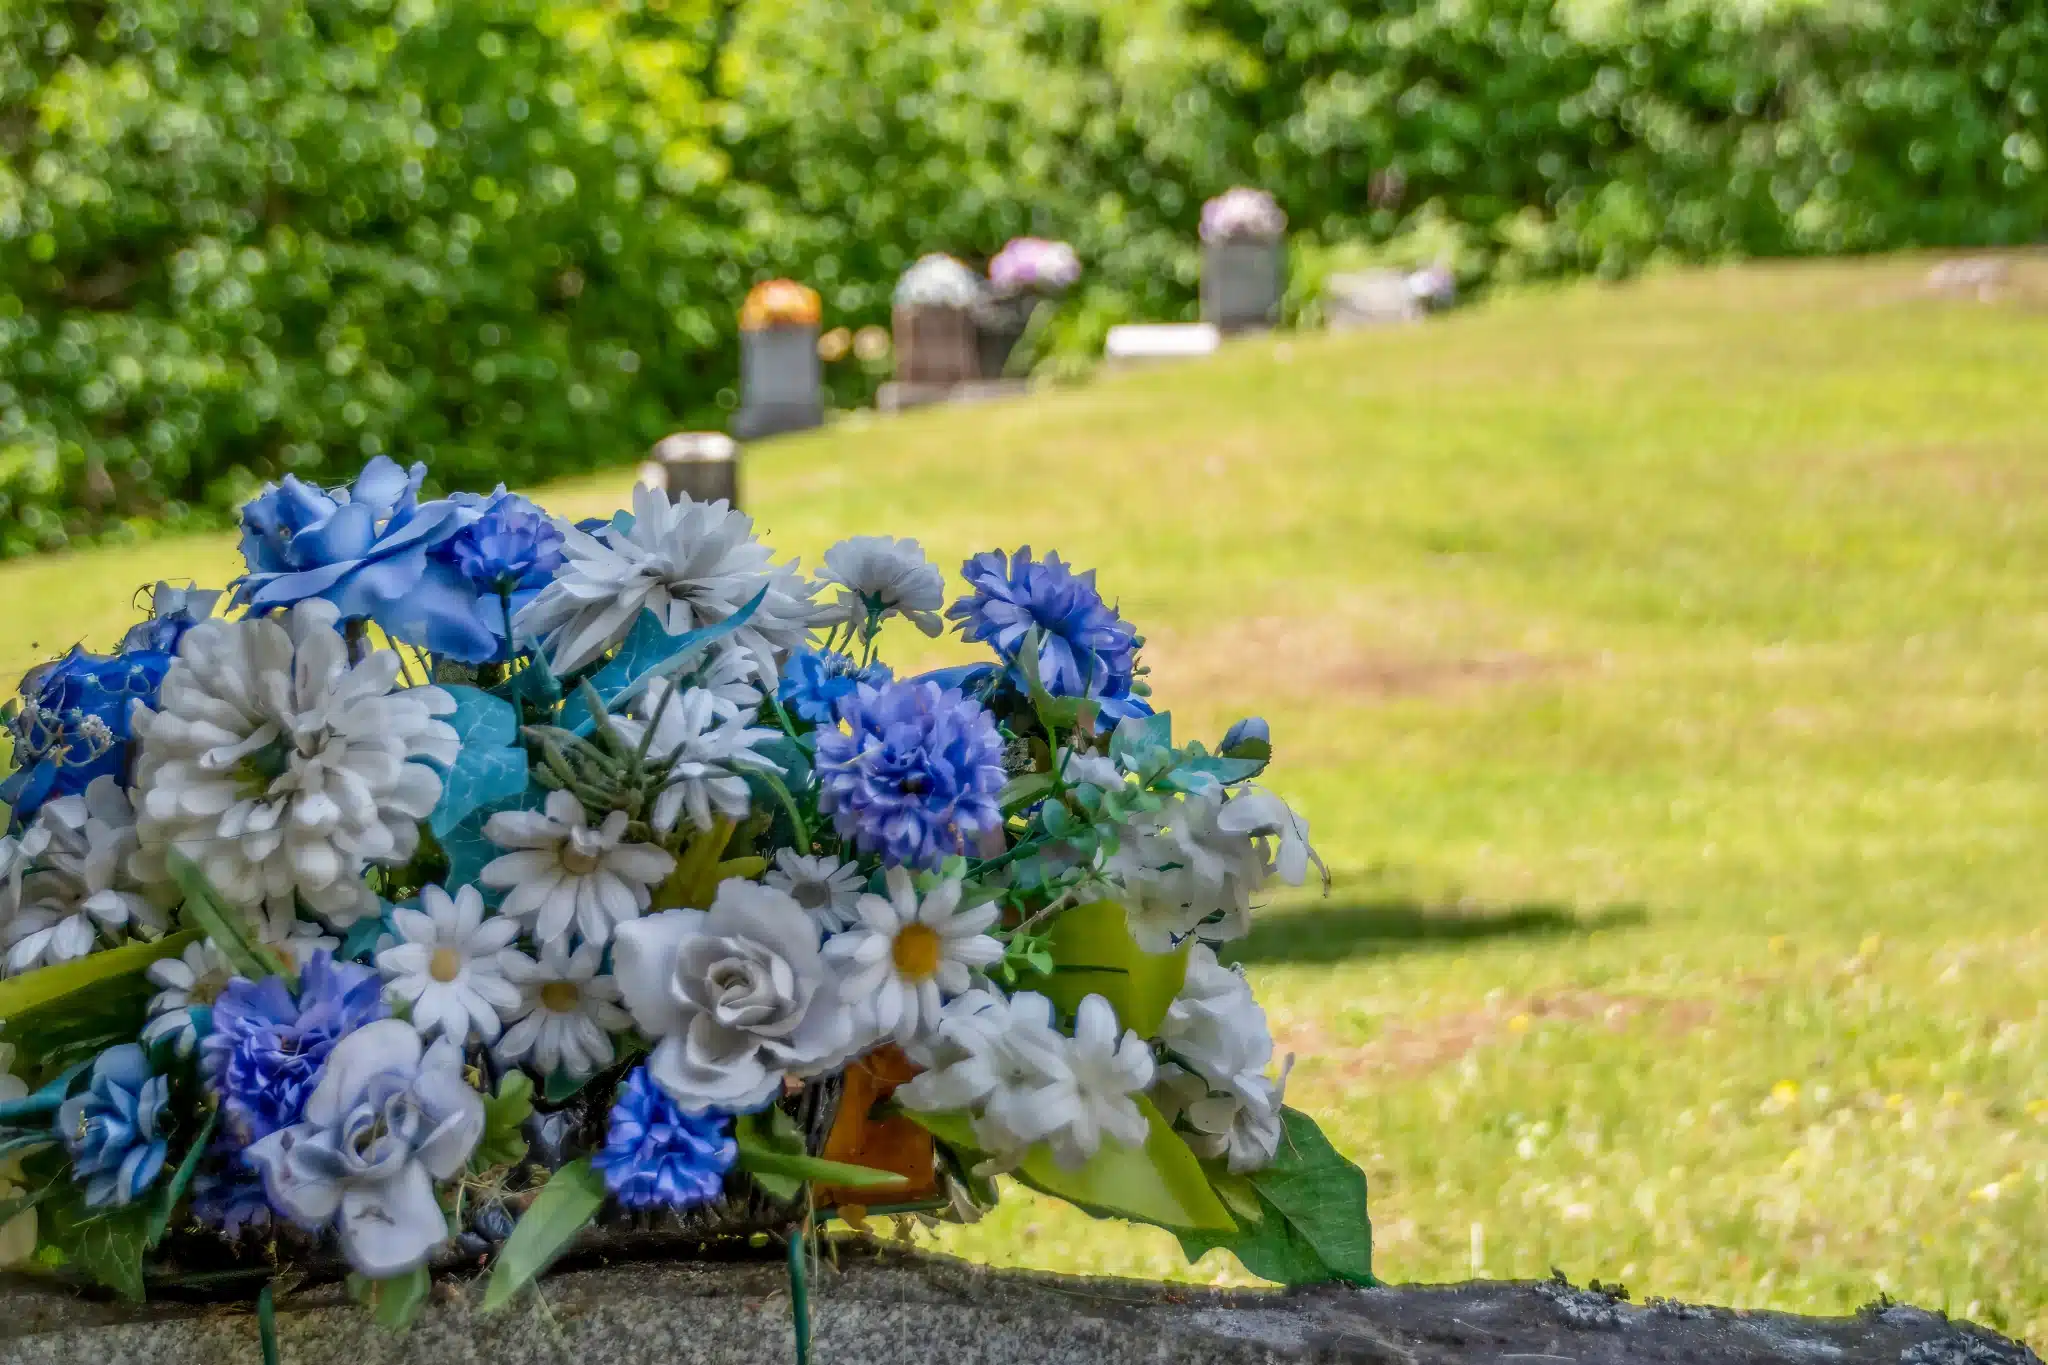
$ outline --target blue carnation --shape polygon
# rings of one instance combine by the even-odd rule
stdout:
[[[126,1044],[106,1050],[94,1061],[89,1089],[64,1101],[56,1113],[55,1130],[70,1152],[74,1177],[86,1181],[86,1203],[94,1208],[129,1204],[155,1181],[164,1167],[167,1151],[164,1108],[169,1096],[169,1079],[153,1074],[145,1051],[139,1044]]]
[[[814,762],[820,785],[819,810],[831,814],[841,838],[891,864],[929,868],[951,853],[965,852],[973,835],[1000,827],[996,797],[1005,782],[1001,738],[990,712],[958,691],[932,683],[900,682],[878,688],[864,684],[838,706],[844,728],[819,731]]]
[[[1017,686],[1025,686],[1026,675],[1017,657],[1027,635],[1034,627],[1042,633],[1036,664],[1042,686],[1054,697],[1091,697],[1100,703],[1101,713],[1112,721],[1151,713],[1151,706],[1133,692],[1137,641],[1136,630],[1105,604],[1094,583],[1094,571],[1077,574],[1054,553],[1036,562],[1028,545],[1009,557],[996,549],[973,556],[961,571],[972,592],[947,609],[966,640],[988,642],[1005,661]]]
[[[814,725],[836,724],[838,705],[863,683],[878,687],[894,679],[888,665],[878,661],[862,667],[846,654],[836,651],[805,651],[793,654],[784,667],[777,698],[794,715]]]
[[[601,1172],[612,1195],[625,1207],[682,1209],[716,1200],[723,1191],[724,1177],[737,1161],[737,1145],[731,1134],[731,1116],[715,1110],[687,1114],[651,1079],[645,1066],[636,1068],[623,1083],[611,1110],[606,1145],[592,1156],[592,1165]]]
[[[515,615],[545,588],[564,564],[564,535],[547,513],[527,499],[500,488],[490,495],[456,493],[449,500],[476,513],[476,518],[431,552],[426,578],[434,587],[433,601],[452,614],[457,598],[466,595],[472,625],[458,629],[444,621],[438,632],[446,653],[470,663],[506,659],[504,642],[508,613]],[[429,627],[424,621],[416,628],[422,635]]]
[[[453,565],[431,553],[483,516],[487,499],[475,498],[420,502],[417,496],[427,470],[422,463],[405,470],[381,455],[367,464],[352,487],[323,490],[288,475],[243,507],[241,549],[249,571],[235,584],[235,603],[260,612],[317,597],[334,603],[344,619],[370,619],[395,638],[456,659],[478,663],[497,652],[496,639],[477,617],[476,591]]]
[[[31,671],[20,685],[24,704],[11,726],[18,771],[0,786],[0,800],[11,806],[20,822],[28,824],[47,800],[82,793],[94,779],[108,774],[125,784],[130,750],[132,704],[139,701],[153,706],[173,655],[160,650],[137,649],[113,657],[99,656],[76,646],[65,657]]]
[[[206,1082],[218,1096],[226,1131],[234,1146],[240,1148],[298,1121],[329,1053],[341,1037],[388,1014],[378,974],[370,968],[335,960],[322,950],[311,954],[302,972],[299,995],[295,1000],[282,978],[233,979],[213,1003],[210,1030],[200,1044],[200,1066]]]

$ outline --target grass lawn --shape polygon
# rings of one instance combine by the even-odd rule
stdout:
[[[2048,1345],[2048,310],[1927,298],[1924,260],[1712,271],[1511,298],[1416,330],[1242,343],[1213,363],[1120,376],[1040,401],[855,423],[756,450],[746,498],[780,545],[808,559],[843,533],[917,534],[944,564],[990,544],[1054,547],[1089,565],[1147,635],[1156,688],[1186,732],[1213,735],[1246,711],[1270,717],[1281,756],[1272,784],[1308,813],[1337,882],[1329,901],[1283,896],[1240,953],[1297,1064],[1289,1091],[1370,1174],[1380,1274],[1395,1281],[1566,1274],[1624,1281],[1633,1292],[1839,1314],[1888,1292]],[[137,587],[163,574],[226,578],[232,547],[215,537],[0,566],[0,665],[14,671],[79,636],[111,644]],[[1241,1280],[1220,1253],[1187,1269],[1170,1240],[1018,1197],[981,1225],[938,1238],[968,1256],[1048,1268]],[[555,510],[584,514],[617,505],[626,475],[549,490]],[[2048,298],[2048,264],[2019,274]]]

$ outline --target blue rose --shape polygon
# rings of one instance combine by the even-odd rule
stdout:
[[[477,618],[475,590],[454,566],[432,553],[483,515],[488,501],[477,497],[419,502],[418,494],[427,470],[422,463],[405,470],[381,455],[367,464],[352,487],[323,490],[288,475],[243,508],[241,548],[249,571],[235,584],[235,603],[260,612],[317,597],[334,603],[343,618],[373,621],[393,637],[466,662],[487,659],[496,652],[496,640]]]
[[[478,511],[477,517],[432,552],[427,573],[437,581],[447,580],[470,596],[470,611],[482,634],[464,638],[464,651],[442,650],[471,663],[508,657],[502,645],[509,617],[515,616],[551,582],[564,563],[565,536],[551,517],[528,499],[506,491],[502,485],[492,495],[453,494],[450,501]]]
[[[132,703],[153,704],[173,656],[164,650],[136,649],[109,658],[75,647],[65,657],[32,670],[20,685],[23,705],[11,726],[19,770],[0,785],[0,797],[26,826],[47,800],[82,793],[95,778],[111,775],[125,786],[129,760]]]

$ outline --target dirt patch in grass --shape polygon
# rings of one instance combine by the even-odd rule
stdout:
[[[1172,679],[1175,689],[1204,695],[1289,696],[1344,696],[1364,700],[1447,696],[1476,689],[1537,680],[1565,669],[1568,660],[1511,651],[1465,653],[1362,647],[1342,625],[1274,617],[1226,621],[1196,637],[1164,632],[1148,637],[1143,657],[1156,677]]]
[[[1418,1076],[1459,1061],[1474,1050],[1550,1024],[1596,1022],[1613,1032],[1622,1032],[1638,1019],[1648,1019],[1669,1036],[1681,1035],[1707,1025],[1715,1013],[1712,1003],[1703,1000],[1611,995],[1590,991],[1570,991],[1490,1003],[1481,1009],[1442,1015],[1414,1025],[1396,1025],[1363,1046],[1347,1047],[1335,1043],[1321,1026],[1311,1022],[1286,1032],[1277,1039],[1277,1051],[1334,1067],[1338,1075],[1349,1078],[1388,1073],[1406,1077]]]

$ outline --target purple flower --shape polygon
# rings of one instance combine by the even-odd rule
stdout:
[[[219,1096],[226,1134],[237,1149],[298,1122],[327,1057],[339,1039],[364,1024],[388,1015],[378,974],[370,968],[335,960],[322,950],[307,958],[296,1001],[282,978],[272,976],[257,982],[235,977],[212,1005],[211,1030],[201,1042],[200,1065],[207,1084]]]
[[[1287,219],[1285,213],[1270,194],[1262,190],[1239,186],[1204,203],[1201,216],[1200,235],[1204,242],[1239,240],[1274,241],[1285,235]]]
[[[79,794],[96,778],[109,775],[125,785],[130,747],[132,702],[153,704],[173,656],[160,650],[137,649],[112,657],[99,656],[76,646],[65,657],[32,670],[20,684],[24,705],[11,724],[18,771],[0,786],[0,797],[26,826],[48,799]]]
[[[731,1116],[715,1110],[686,1114],[651,1078],[645,1066],[634,1069],[622,1085],[611,1111],[606,1145],[592,1156],[592,1165],[602,1173],[613,1196],[625,1207],[682,1209],[716,1200],[723,1191],[724,1177],[737,1161],[737,1146],[731,1134]]]
[[[838,705],[863,683],[878,687],[894,679],[888,666],[878,661],[863,668],[839,651],[805,651],[792,655],[784,667],[777,697],[792,714],[816,726],[835,724]]]
[[[268,1227],[272,1220],[272,1212],[260,1174],[244,1164],[239,1151],[216,1142],[192,1179],[192,1214],[195,1220],[233,1240],[248,1232]]]
[[[1133,694],[1137,639],[1135,630],[1104,602],[1095,586],[1093,570],[1078,575],[1055,553],[1035,562],[1027,545],[1008,558],[1002,551],[986,551],[965,562],[961,573],[973,591],[947,609],[966,640],[987,642],[1002,656],[1019,688],[1026,685],[1026,675],[1017,657],[1027,635],[1035,627],[1041,634],[1037,663],[1040,682],[1055,697],[1090,697],[1100,702],[1102,714],[1113,721],[1151,713],[1149,704]]]
[[[334,603],[344,619],[370,619],[396,638],[470,663],[489,659],[497,642],[482,626],[475,611],[476,592],[453,566],[429,553],[484,515],[485,498],[420,502],[417,495],[427,469],[420,463],[405,471],[383,455],[368,462],[352,487],[323,490],[289,476],[265,489],[243,509],[241,548],[249,571],[235,584],[235,603],[259,612],[317,597]]]
[[[957,690],[930,683],[901,682],[878,688],[864,684],[838,706],[844,728],[818,731],[815,759],[820,788],[819,809],[832,815],[838,834],[864,853],[877,854],[888,864],[931,867],[949,854],[967,851],[975,835],[998,827],[1001,817],[995,799],[1005,780],[1001,737],[989,712]]]
[[[1001,294],[1013,294],[1029,290],[1059,292],[1071,287],[1079,278],[1082,264],[1070,244],[1033,237],[1020,237],[1010,241],[989,263],[989,278],[992,285]]]

